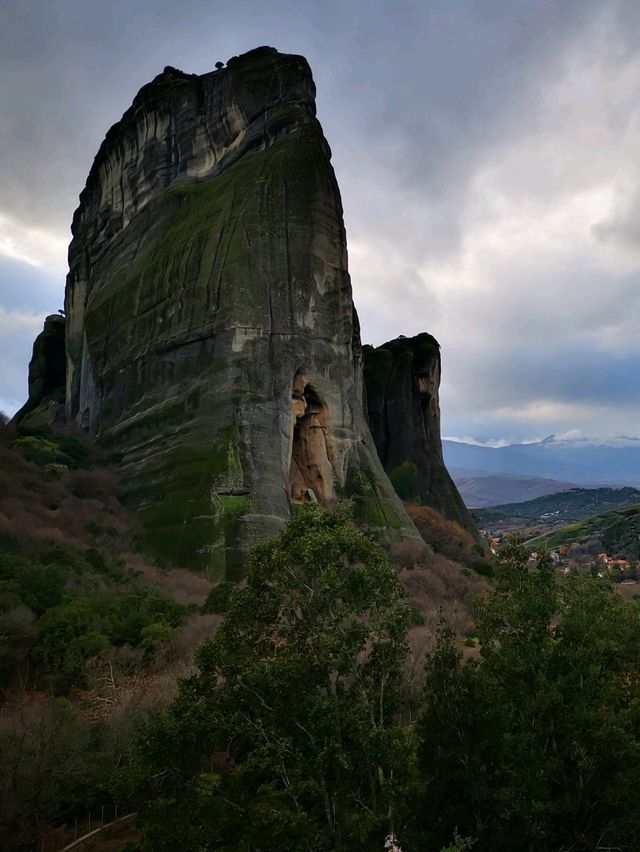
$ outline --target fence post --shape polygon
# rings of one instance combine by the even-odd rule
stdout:
[[[91,831],[91,813],[89,810],[88,819],[88,833],[92,832]]]
[[[101,808],[101,824],[104,825],[104,803]]]
[[[76,815],[75,819],[74,836],[74,841],[77,840],[78,834],[78,820]]]

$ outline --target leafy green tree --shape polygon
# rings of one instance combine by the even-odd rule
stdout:
[[[249,561],[246,586],[233,593],[224,625],[198,652],[198,673],[185,682],[172,708],[141,731],[139,755],[131,774],[142,809],[143,847],[159,851],[171,849],[334,850],[381,849],[389,830],[400,831],[408,803],[402,788],[412,765],[409,735],[394,720],[402,700],[401,681],[406,650],[407,610],[396,574],[382,551],[354,527],[340,509],[335,515],[317,506],[298,510],[279,539],[255,546]]]
[[[426,780],[421,812],[424,841],[436,848],[456,829],[478,839],[477,850],[638,849],[640,844],[640,813],[636,805],[640,783],[640,607],[624,600],[601,581],[582,576],[565,577],[557,574],[545,557],[534,571],[527,568],[527,552],[514,543],[503,552],[494,592],[478,607],[477,632],[482,648],[482,660],[463,663],[451,630],[444,628],[428,661],[425,709],[419,723],[419,763]]]

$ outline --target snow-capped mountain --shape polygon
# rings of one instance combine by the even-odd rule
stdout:
[[[484,446],[451,440],[443,440],[443,446],[445,461],[452,474],[479,476],[493,474],[542,477],[573,482],[579,484],[626,484],[637,485],[640,481],[640,438],[624,436],[602,439],[585,437],[577,429],[561,435],[551,435],[538,442],[515,444],[497,447]]]

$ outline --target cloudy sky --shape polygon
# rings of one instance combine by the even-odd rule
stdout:
[[[528,440],[577,428],[590,435],[640,435],[640,4],[635,0],[322,0],[181,0],[99,0],[0,0],[0,341],[0,408],[12,413],[26,399],[26,375],[32,340],[46,315],[62,307],[69,224],[92,160],[107,129],[119,118],[139,88],[169,64],[197,74],[212,70],[214,63],[264,43],[308,57],[318,87],[318,113],[331,147],[344,204],[353,286],[365,342],[379,343],[399,335],[430,331],[440,340],[443,356],[443,434],[488,439]]]

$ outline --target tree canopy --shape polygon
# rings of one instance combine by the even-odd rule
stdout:
[[[477,850],[591,850],[599,848],[637,849],[640,843],[640,814],[637,805],[640,788],[640,607],[612,592],[604,582],[586,576],[560,576],[545,557],[532,572],[527,566],[528,552],[516,543],[503,550],[495,591],[478,606],[477,629],[482,651],[481,660],[463,663],[450,630],[444,627],[428,663],[425,708],[419,723],[419,764],[426,784],[420,810],[425,834],[436,844],[447,839],[453,826],[478,839]]]
[[[185,683],[173,707],[144,730],[135,783],[148,802],[143,817],[146,849],[237,849],[272,850],[277,848],[317,850],[382,848],[385,836],[401,821],[408,802],[399,794],[411,760],[409,733],[394,720],[402,702],[402,680],[408,618],[401,585],[384,553],[341,514],[310,506],[297,511],[280,539],[256,546],[249,561],[246,585],[232,594],[224,625],[198,652],[198,672]]]
[[[418,724],[403,724],[401,714],[405,693],[408,614],[396,573],[381,550],[354,527],[344,514],[308,506],[297,512],[279,539],[256,546],[250,558],[246,586],[225,592],[226,619],[216,635],[201,646],[194,675],[185,681],[172,707],[142,728],[129,780],[140,807],[144,850],[376,850],[393,840],[406,852],[471,849],[477,852],[616,849],[635,850],[640,846],[640,816],[636,805],[640,788],[640,608],[637,601],[626,601],[599,578],[560,575],[544,556],[532,570],[526,550],[515,543],[504,550],[491,592],[477,604],[476,632],[481,653],[465,660],[453,630],[444,623],[426,662],[426,685]]]

